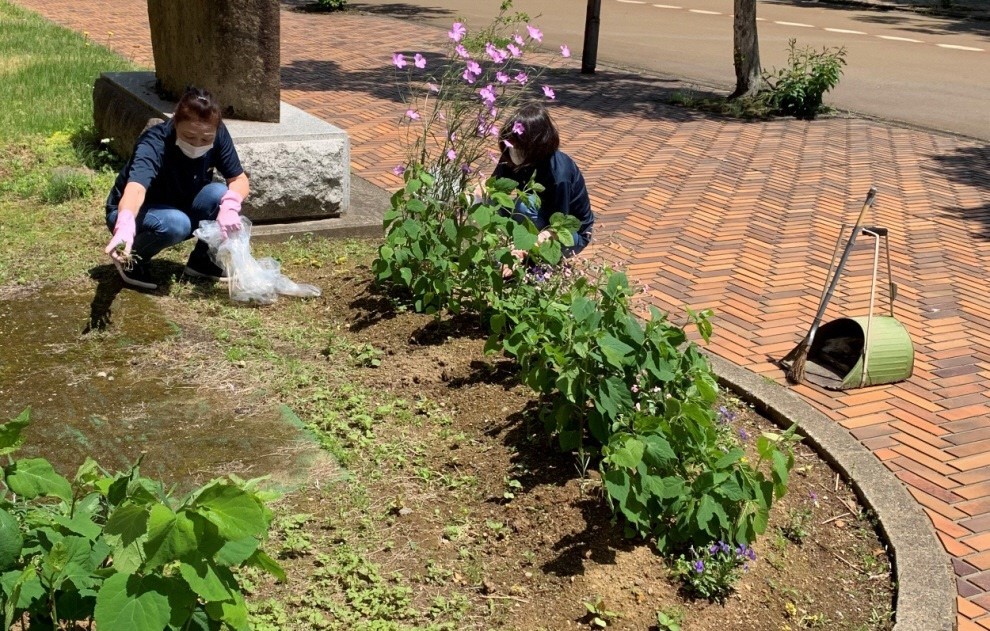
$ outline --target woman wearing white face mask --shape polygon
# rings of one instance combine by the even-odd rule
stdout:
[[[208,91],[191,87],[176,105],[172,119],[150,127],[138,138],[133,155],[119,174],[106,203],[106,222],[114,236],[104,251],[112,258],[124,283],[144,289],[157,289],[157,284],[148,273],[148,261],[163,249],[191,238],[200,221],[217,220],[224,234],[240,229],[240,210],[242,202],[249,192],[249,184],[228,131],[223,123],[219,105]],[[198,241],[183,271],[189,276],[225,280],[222,270],[210,260],[206,244]],[[214,169],[220,173],[227,185],[213,182]]]

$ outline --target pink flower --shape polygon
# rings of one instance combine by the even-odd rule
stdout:
[[[502,144],[503,144],[508,148],[514,148],[514,146],[510,141],[506,139],[502,139]]]
[[[469,60],[467,63],[467,68],[472,74],[477,75],[482,75],[482,68],[477,62],[473,60]]]
[[[512,127],[512,133],[516,135],[520,136],[526,131],[524,126],[520,121],[515,121]]]
[[[524,85],[528,82],[528,75],[524,72],[519,72],[515,77],[515,79],[519,84]]]
[[[487,152],[487,156],[489,159],[493,164],[498,162],[500,155],[492,150],[488,150]]]
[[[393,56],[392,62],[396,67],[401,69],[407,65],[403,54],[399,53],[394,53]]]
[[[499,71],[495,73],[497,81],[504,84],[509,82],[510,78],[508,75],[503,72]]]
[[[456,159],[457,155],[456,151],[452,148],[447,151],[446,155],[448,159],[452,161]]]
[[[491,83],[485,87],[479,90],[479,94],[482,100],[487,106],[491,107],[494,103],[497,97],[494,87]]]
[[[544,94],[548,99],[553,100],[555,99],[555,92],[551,87],[543,85],[542,88]]]
[[[455,48],[456,54],[462,58],[466,59],[470,58],[470,54],[463,45],[458,44]]]
[[[397,165],[392,169],[392,173],[396,175],[397,176],[402,176],[407,168],[403,165]]]
[[[448,37],[455,42],[459,42],[467,32],[467,28],[462,24],[464,23],[457,22],[453,23],[451,31],[448,32]]]
[[[506,53],[499,49],[489,42],[486,45],[486,52],[493,62],[497,64],[503,62],[506,58]]]
[[[416,68],[422,69],[426,67],[427,62],[425,57],[419,53],[416,53],[414,57],[414,64]]]
[[[462,75],[463,78],[467,83],[472,84],[476,81],[476,75],[471,72],[470,68],[467,68]]]
[[[542,42],[543,33],[537,28],[527,24],[528,35],[534,40],[538,42]]]
[[[419,120],[421,117],[419,113],[415,110],[411,109],[406,109],[405,116],[412,120]]]
[[[507,45],[507,48],[512,57],[516,58],[520,57],[522,53],[519,47],[511,43]]]
[[[571,53],[569,47],[565,44],[560,47],[561,53],[563,57],[567,58],[571,56]]]
[[[440,91],[440,86],[434,83],[428,83],[427,86],[430,92],[438,94]]]
[[[520,34],[516,33],[513,36],[514,41],[520,46],[524,46],[525,44],[525,40]]]

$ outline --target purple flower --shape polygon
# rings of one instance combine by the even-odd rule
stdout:
[[[467,32],[467,28],[462,24],[464,23],[457,22],[453,23],[451,31],[448,32],[448,37],[455,42],[459,42]]]
[[[698,559],[694,563],[693,567],[696,573],[700,574],[704,572],[705,566],[702,560]]]
[[[456,159],[457,155],[456,151],[452,148],[447,151],[446,155],[448,159],[452,161]]]
[[[402,176],[407,168],[403,165],[397,165],[392,169],[392,173],[397,176]]]
[[[504,84],[509,82],[510,78],[507,74],[499,70],[496,74],[496,78],[499,82]]]
[[[527,24],[528,35],[534,40],[538,42],[542,42],[543,33],[538,28],[528,25]]]
[[[719,545],[717,544],[713,544],[709,547],[708,551],[710,555],[714,555],[718,553],[719,551]]]
[[[427,62],[425,57],[421,53],[416,53],[414,57],[414,64],[416,68],[422,69],[426,67]]]
[[[455,47],[455,51],[457,55],[463,58],[466,59],[470,58],[470,54],[464,46],[459,44]]]
[[[507,49],[511,56],[515,58],[521,57],[522,53],[521,49],[513,43],[507,44]]]
[[[482,68],[477,62],[473,60],[469,60],[467,63],[467,68],[472,74],[477,75],[482,75]]]
[[[404,55],[400,53],[394,53],[393,56],[392,62],[396,67],[401,69],[407,65]]]
[[[748,441],[749,437],[749,435],[744,428],[740,428],[739,431],[739,435],[740,439],[744,442]]]
[[[528,81],[528,75],[524,72],[520,72],[513,78],[521,85],[525,85]]]
[[[407,109],[404,115],[413,120],[419,120],[421,117],[419,113],[415,110],[411,109]]]
[[[553,100],[555,99],[555,92],[551,87],[543,85],[542,88],[544,94],[548,99]]]
[[[483,102],[488,106],[491,107],[494,103],[497,98],[493,84],[489,84],[483,88],[479,90],[479,93]]]
[[[524,46],[525,44],[525,40],[520,34],[516,33],[514,34],[513,35],[513,40],[520,46]]]
[[[525,133],[525,128],[523,124],[519,121],[514,121],[512,128],[512,133],[516,135],[521,136]]]
[[[465,81],[470,84],[474,83],[476,79],[476,75],[471,72],[470,68],[464,70],[464,72],[462,76]]]
[[[464,163],[461,167],[462,172],[467,175],[468,175],[472,172],[472,168],[470,164]]]
[[[501,63],[507,58],[507,54],[490,43],[486,43],[486,52],[495,64]]]
[[[729,545],[725,542],[720,540],[717,545],[720,552],[727,554],[729,553],[731,549]]]
[[[567,58],[571,56],[571,53],[569,47],[565,44],[560,47],[562,57],[563,57]]]

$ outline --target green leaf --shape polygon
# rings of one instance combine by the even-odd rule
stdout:
[[[594,302],[582,296],[579,296],[573,300],[570,306],[570,311],[577,323],[583,323],[595,313],[596,309]]]
[[[117,508],[110,516],[104,529],[107,534],[119,535],[124,546],[129,545],[146,534],[149,515],[147,507],[127,503]]]
[[[101,631],[157,631],[163,629],[170,623],[171,611],[163,580],[155,576],[140,577],[133,575],[118,573],[105,580],[98,593],[94,616],[97,628]]]
[[[54,522],[71,532],[85,537],[90,540],[96,540],[103,531],[103,527],[97,524],[92,521],[92,516],[78,510],[71,519],[64,515],[55,515],[53,519]]]
[[[16,451],[25,442],[21,431],[30,423],[30,407],[21,412],[17,417],[6,423],[0,424],[0,456],[7,455]]]
[[[49,552],[42,558],[41,576],[44,583],[54,589],[59,589],[64,581],[69,580],[76,588],[91,587],[98,582],[91,574],[95,568],[91,557],[92,549],[90,541],[86,538],[74,536],[69,536],[56,541]]]
[[[536,245],[537,235],[533,232],[524,224],[518,223],[514,226],[512,235],[513,239],[513,244],[515,249],[529,251]]]
[[[635,469],[643,461],[643,457],[645,446],[643,442],[633,438],[629,438],[623,442],[621,446],[613,451],[609,456],[608,459],[613,465],[630,469]]]
[[[255,552],[259,546],[259,542],[257,538],[250,536],[238,540],[226,541],[216,554],[215,559],[218,564],[226,566],[236,566],[248,560]]]
[[[232,598],[231,589],[238,584],[228,568],[214,566],[212,563],[200,559],[196,559],[189,562],[183,562],[179,564],[179,571],[182,577],[193,591],[205,602],[228,600]]]
[[[68,502],[72,500],[72,491],[71,486],[67,479],[55,472],[52,466],[47,460],[40,458],[19,460],[6,467],[6,482],[11,491],[21,496],[25,499],[31,499],[41,496],[52,496],[60,498]]]
[[[508,193],[513,191],[519,186],[518,182],[512,179],[503,177],[497,179],[493,182],[490,180],[486,183],[489,188],[493,188],[499,192]]]
[[[197,550],[198,543],[193,522],[181,511],[175,514],[167,507],[161,504],[152,507],[148,521],[148,538],[144,545],[146,555],[145,568],[152,569],[183,558]]]
[[[704,495],[699,504],[696,514],[696,521],[699,528],[711,535],[717,534],[709,525],[716,512],[721,507],[708,495]]]
[[[207,603],[206,608],[208,615],[213,619],[222,621],[237,631],[249,631],[250,627],[248,624],[248,612],[242,596],[239,592],[233,592],[234,599],[230,601],[213,602]]]
[[[221,535],[228,539],[241,539],[249,536],[262,537],[267,533],[268,519],[264,509],[252,495],[232,484],[217,481],[204,488],[197,496],[194,503],[194,508],[197,512],[217,526]]]
[[[622,369],[629,361],[632,355],[636,350],[632,347],[611,335],[606,334],[599,340],[599,346],[607,362],[616,368]]]
[[[617,469],[606,472],[603,477],[605,482],[605,487],[610,497],[621,505],[625,504],[628,498],[631,488],[631,483],[629,475],[623,470]]]
[[[16,564],[20,557],[23,546],[23,537],[20,529],[20,525],[16,518],[7,511],[0,507],[0,571],[6,570]]]
[[[409,267],[404,267],[399,270],[400,276],[404,283],[409,287],[412,283],[412,271]]]
[[[745,452],[740,448],[733,448],[719,459],[712,467],[717,470],[726,469],[737,462],[745,456]]]
[[[670,463],[676,462],[678,458],[668,441],[662,436],[658,434],[648,434],[641,437],[645,444],[645,449],[643,460],[650,468],[665,468]]]
[[[271,557],[261,550],[256,550],[249,560],[248,558],[247,564],[267,572],[279,581],[283,583],[287,581],[287,576],[284,569]]]

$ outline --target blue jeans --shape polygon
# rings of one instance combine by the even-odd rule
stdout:
[[[542,231],[549,225],[549,221],[542,216],[537,205],[537,196],[534,192],[526,196],[522,195],[517,199],[512,217],[516,221],[522,224],[524,219],[529,219],[535,226],[538,231]],[[571,257],[581,252],[588,244],[590,239],[579,233],[572,233],[574,240],[574,246],[562,246],[561,250],[564,257]]]
[[[227,188],[225,184],[214,182],[201,189],[192,202],[191,207],[187,210],[159,204],[146,204],[140,210],[136,219],[137,232],[131,252],[137,255],[142,262],[147,262],[165,248],[175,245],[192,237],[200,222],[206,220],[215,220],[219,212],[219,203]],[[107,225],[112,233],[117,217],[117,208],[107,213],[106,220]],[[193,255],[206,255],[207,247],[204,242],[198,242]]]

